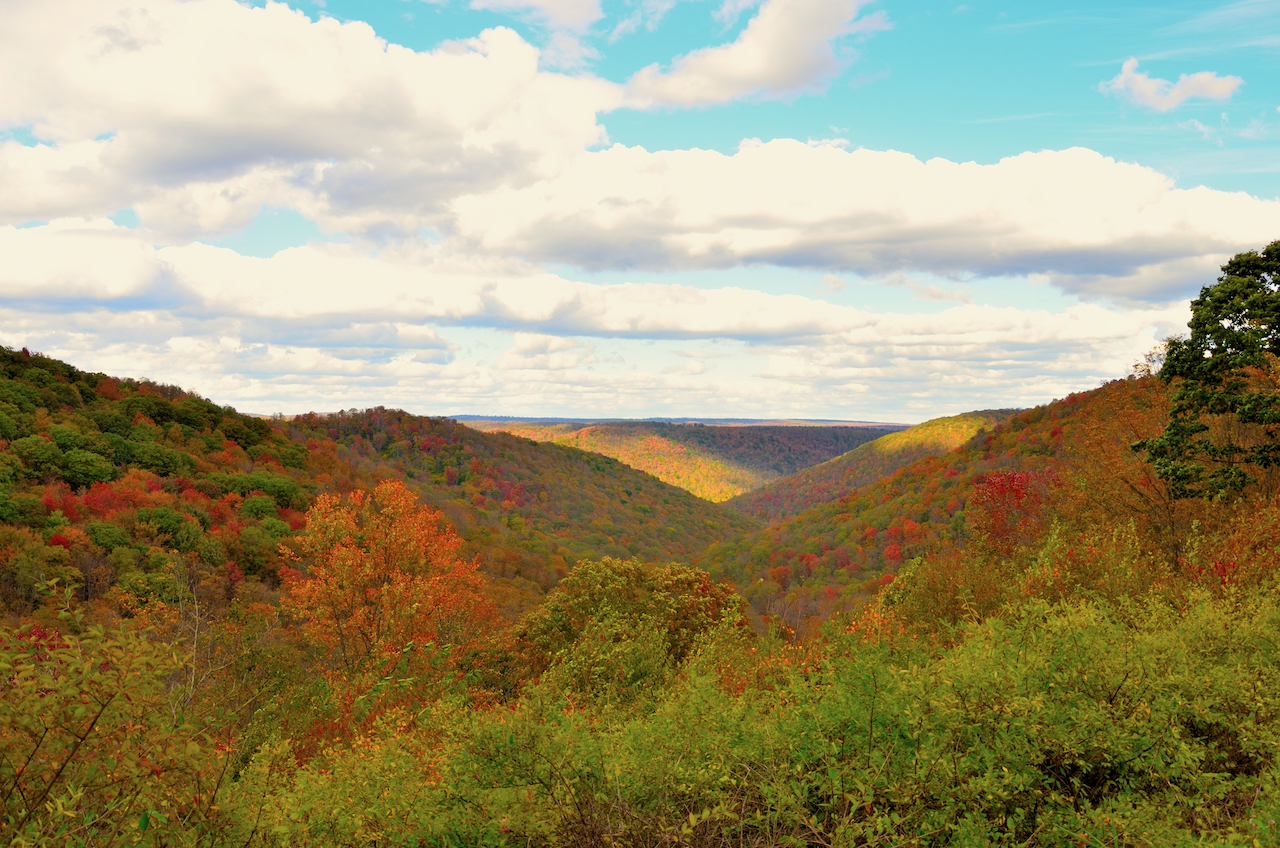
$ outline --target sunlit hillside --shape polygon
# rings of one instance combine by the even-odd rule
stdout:
[[[622,421],[587,424],[505,421],[468,421],[466,425],[487,431],[504,431],[540,441],[553,442],[609,456],[711,502],[722,502],[807,467],[829,459],[892,431],[889,427],[839,426],[790,426],[768,425],[730,426],[638,421]]]
[[[867,484],[923,457],[945,453],[956,448],[982,429],[990,427],[1008,417],[1014,410],[990,410],[934,419],[902,431],[888,434],[860,446],[845,454],[737,496],[727,501],[725,505],[770,523],[797,514],[811,507],[841,498],[860,486]]]
[[[712,546],[697,562],[717,576],[733,581],[760,613],[778,615],[797,628],[809,619],[858,602],[872,580],[894,572],[906,560],[946,548],[963,547],[967,539],[966,505],[975,487],[995,471],[1049,472],[1064,486],[1056,498],[1060,505],[1085,498],[1093,511],[1122,521],[1160,513],[1158,507],[1142,500],[1152,488],[1149,467],[1128,448],[1135,440],[1157,432],[1167,407],[1167,393],[1160,381],[1145,378],[1114,381],[1100,388],[1010,415],[997,425],[979,414],[962,423],[945,418],[942,430],[968,428],[979,431],[954,450],[919,458],[828,502],[818,504],[747,535]],[[911,430],[890,438],[904,439]]]

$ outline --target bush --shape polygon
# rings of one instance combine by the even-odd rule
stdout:
[[[74,487],[86,487],[96,483],[107,482],[115,478],[116,470],[113,464],[98,454],[77,448],[69,451],[65,454],[62,467],[64,479]]]
[[[195,549],[203,535],[199,523],[188,517],[167,508],[144,508],[137,511],[137,519],[140,524],[148,524],[169,540],[173,547],[181,551],[190,551]]]
[[[278,508],[276,502],[273,498],[263,495],[248,497],[241,506],[240,511],[245,517],[260,519],[270,517],[276,517]]]
[[[196,466],[194,459],[188,455],[154,442],[141,442],[134,447],[132,461],[140,467],[162,476],[171,476],[181,473],[194,473]]]
[[[102,522],[91,522],[86,529],[87,535],[94,544],[110,552],[117,548],[130,546],[132,541],[129,535],[123,528],[113,524]]]
[[[209,474],[208,479],[219,486],[223,491],[246,495],[256,491],[260,491],[273,498],[279,507],[288,507],[296,496],[302,495],[302,489],[296,481],[289,477],[268,472],[256,472],[241,474]]]
[[[31,435],[10,443],[10,451],[20,458],[28,471],[28,476],[35,478],[48,473],[59,473],[64,457],[63,453],[54,442],[39,435]]]

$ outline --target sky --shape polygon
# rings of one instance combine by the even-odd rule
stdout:
[[[913,422],[969,410],[1036,405],[1122,376],[1162,339],[1184,330],[1190,302],[1229,256],[1280,239],[1280,0],[1143,4],[797,0],[302,0],[287,3],[211,0],[0,0],[0,343],[61,357],[83,369],[177,384],[244,411],[297,413],[384,405],[430,415],[797,418]]]

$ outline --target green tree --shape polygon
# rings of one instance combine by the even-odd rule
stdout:
[[[32,435],[12,442],[9,449],[22,460],[30,476],[37,477],[47,473],[55,473],[59,471],[64,458],[63,453],[52,440],[39,435]]]
[[[1168,483],[1174,498],[1201,497],[1241,491],[1261,473],[1280,466],[1280,443],[1276,438],[1280,423],[1280,268],[1280,241],[1271,242],[1262,252],[1241,252],[1224,265],[1217,283],[1204,287],[1193,303],[1189,338],[1168,340],[1160,378],[1166,382],[1177,381],[1169,422],[1161,435],[1135,443],[1134,449],[1145,450],[1158,475]]]
[[[115,476],[115,467],[106,458],[92,452],[77,448],[67,451],[64,457],[64,478],[75,487],[89,486],[94,483],[111,481]]]

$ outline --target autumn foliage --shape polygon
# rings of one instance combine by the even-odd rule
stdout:
[[[289,570],[281,607],[300,622],[302,634],[327,657],[333,671],[352,676],[383,660],[400,654],[407,644],[453,646],[469,643],[497,615],[493,604],[484,591],[485,582],[474,561],[460,558],[461,541],[454,530],[443,523],[441,512],[423,505],[401,481],[384,481],[370,493],[356,491],[347,496],[321,495],[306,515],[306,530],[295,539],[305,573]]]

